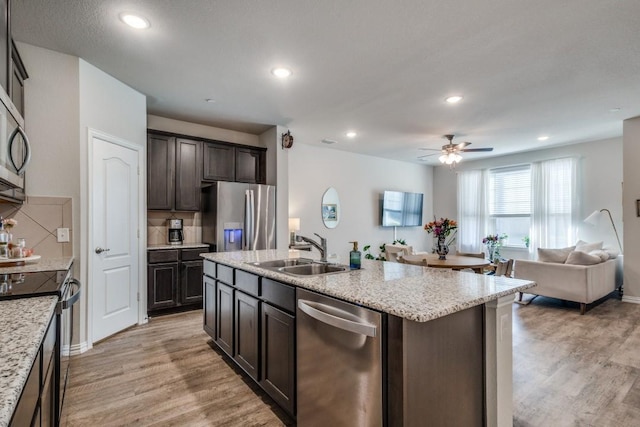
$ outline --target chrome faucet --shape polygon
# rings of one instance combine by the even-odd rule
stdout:
[[[324,238],[318,234],[314,233],[320,239],[320,243],[317,242],[310,238],[301,235],[297,235],[296,238],[297,241],[303,241],[308,243],[315,247],[320,253],[321,257],[320,262],[327,262],[326,255],[327,249],[327,245],[326,238]]]

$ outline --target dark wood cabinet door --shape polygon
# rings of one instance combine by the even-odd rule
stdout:
[[[178,294],[177,290],[178,278],[178,263],[153,264],[148,266],[148,289],[147,302],[148,310],[152,310],[164,308],[174,307],[178,305]]]
[[[234,181],[236,173],[235,170],[235,148],[230,145],[205,142],[203,148],[204,153],[203,158],[203,180],[208,181]]]
[[[234,348],[233,344],[234,334],[234,288],[217,281],[216,287],[215,310],[216,322],[215,341],[220,348],[232,357]]]
[[[293,415],[295,406],[295,367],[296,363],[295,356],[295,318],[288,314],[268,304],[262,303],[262,371],[260,383],[265,391],[283,408]]]
[[[215,302],[216,292],[216,281],[212,278],[207,276],[203,276],[203,320],[205,332],[210,336],[215,339],[215,310],[216,306]]]
[[[235,181],[247,183],[256,183],[261,184],[265,183],[265,177],[263,177],[264,161],[263,162],[264,151],[245,148],[236,148],[235,157]]]
[[[9,63],[10,58],[9,53],[10,30],[9,25],[10,20],[9,11],[9,0],[0,0],[0,79],[0,83],[7,93],[9,93],[9,81],[8,77]]]
[[[182,211],[198,211],[200,208],[200,192],[202,176],[201,168],[202,162],[202,142],[184,139],[176,139],[176,146],[175,190],[175,210]]]
[[[148,134],[147,143],[147,209],[152,210],[173,210],[175,203],[175,174],[174,170],[175,166],[175,138],[161,135]]]
[[[253,378],[258,381],[259,363],[259,337],[260,331],[259,327],[260,315],[259,311],[260,303],[258,299],[246,294],[242,292],[235,291],[235,318],[236,322],[235,339],[235,361]]]
[[[181,264],[181,276],[180,280],[181,296],[181,304],[185,305],[190,304],[201,304],[203,299],[202,287],[203,267],[203,261],[183,261]]]

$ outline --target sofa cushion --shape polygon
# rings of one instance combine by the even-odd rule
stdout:
[[[614,259],[618,257],[620,254],[620,252],[613,248],[604,246],[603,249],[606,253],[608,253],[610,259]]]
[[[567,248],[556,249],[538,248],[537,252],[538,254],[538,261],[544,262],[561,263],[565,263],[569,255],[575,249],[575,245]]]
[[[586,252],[584,253],[589,253],[595,250],[602,250],[603,246],[603,242],[602,241],[598,242],[590,243],[580,240],[576,243],[575,250],[577,251]]]
[[[609,253],[603,250],[595,250],[590,252],[589,251],[589,255],[598,256],[600,259],[602,263],[610,258]]]
[[[576,250],[569,253],[565,264],[582,265],[589,265],[598,264],[602,262],[600,256],[592,255],[588,253]]]

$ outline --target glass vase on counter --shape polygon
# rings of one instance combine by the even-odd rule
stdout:
[[[5,229],[4,225],[0,220],[0,259],[8,259],[10,255],[9,252],[8,245],[11,240],[11,234]]]

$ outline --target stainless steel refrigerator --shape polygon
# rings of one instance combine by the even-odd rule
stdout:
[[[212,245],[214,251],[220,252],[224,251],[247,250],[276,249],[276,204],[275,199],[276,187],[269,185],[250,184],[229,182],[217,182],[212,185],[202,189],[202,230],[203,242]]]

